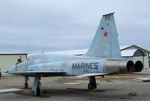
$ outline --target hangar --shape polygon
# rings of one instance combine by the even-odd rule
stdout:
[[[11,52],[13,53],[7,52],[0,52],[0,66],[1,72],[5,72],[11,67],[15,65],[15,64],[19,61],[17,60],[22,61],[26,60],[27,56],[27,53],[17,53]]]
[[[142,63],[144,64],[144,69],[146,70],[150,68],[149,63],[149,57],[150,51],[147,50],[135,45],[131,45],[127,46],[121,46],[120,48],[121,54],[123,58],[127,58],[135,62],[135,61],[139,60],[143,62]]]

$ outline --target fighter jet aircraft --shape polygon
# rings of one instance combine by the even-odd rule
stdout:
[[[32,88],[36,96],[40,96],[40,83],[41,77],[45,77],[50,76],[48,77],[57,76],[70,76],[87,77],[89,78],[88,89],[93,89],[97,88],[95,76],[103,76],[108,74],[117,73],[139,72],[143,70],[143,65],[141,61],[134,62],[130,60],[128,60],[121,58],[121,54],[120,52],[118,39],[118,35],[114,18],[114,13],[108,13],[110,14],[103,15],[100,21],[100,24],[97,29],[96,34],[92,43],[89,49],[86,54],[82,55],[73,56],[69,55],[51,54],[44,54],[46,53],[33,55],[27,58],[27,60],[18,64],[10,69],[9,68],[9,73],[17,75],[21,75],[25,77],[25,88],[28,88],[28,78],[30,77],[34,77]]]

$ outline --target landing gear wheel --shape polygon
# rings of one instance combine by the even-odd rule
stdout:
[[[41,79],[40,75],[36,75],[38,76],[35,76],[32,87],[32,91],[33,91],[35,96],[40,96],[41,94],[41,90],[40,89],[41,85],[40,81]]]
[[[94,89],[97,88],[96,84],[89,83],[88,86],[89,91],[90,89]]]
[[[24,85],[24,89],[27,89],[28,87],[28,83],[25,83]]]
[[[88,89],[93,89],[97,88],[95,76],[90,76],[92,77],[89,77]]]
[[[40,87],[37,87],[35,96],[40,96]]]
[[[29,88],[28,87],[28,83],[29,77],[28,76],[24,76],[25,79],[24,88],[25,89]]]
[[[93,88],[92,87],[90,83],[88,83],[88,88],[89,90]]]

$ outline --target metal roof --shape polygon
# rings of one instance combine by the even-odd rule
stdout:
[[[126,46],[120,46],[121,55],[124,56],[132,56],[136,53],[135,52],[139,50],[140,51],[144,53],[142,54],[149,53],[150,53],[150,51],[147,50],[138,46],[134,45],[128,45]]]
[[[130,49],[128,50],[122,50],[121,52],[121,56],[133,56],[134,54],[138,49]]]
[[[146,52],[150,53],[150,51],[136,45],[128,45],[126,46],[120,46],[120,51],[131,49],[139,49]]]
[[[120,50],[127,48],[133,45],[126,45],[124,46],[120,46]]]

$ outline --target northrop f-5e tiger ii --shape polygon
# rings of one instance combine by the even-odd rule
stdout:
[[[10,74],[21,75],[25,77],[25,88],[28,88],[28,78],[30,77],[34,77],[33,86],[32,84],[32,89],[35,95],[38,96],[40,95],[40,83],[41,77],[45,77],[50,76],[48,77],[61,76],[70,76],[87,77],[89,78],[88,89],[93,89],[97,88],[95,76],[102,76],[110,74],[120,73],[137,72],[141,72],[143,68],[143,65],[141,61],[139,61],[133,62],[133,61],[121,58],[121,54],[120,52],[118,39],[118,35],[114,18],[114,13],[110,13],[102,16],[94,38],[92,43],[86,54],[80,55],[70,55],[50,54],[46,53],[33,55],[29,57],[28,57],[26,61],[22,62],[11,68],[8,71]]]

